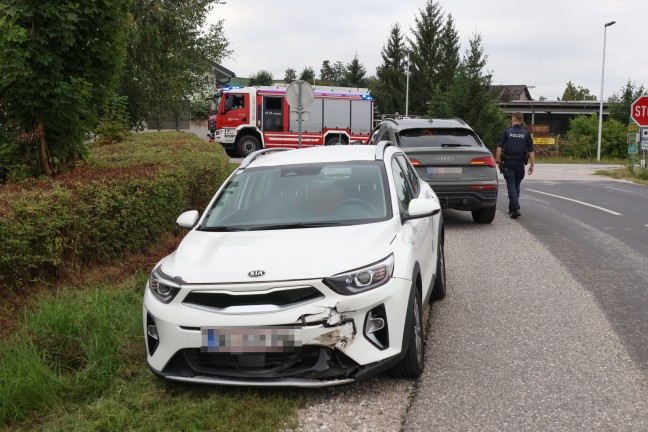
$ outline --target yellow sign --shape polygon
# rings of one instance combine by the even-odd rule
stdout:
[[[638,124],[634,123],[630,123],[627,128],[627,129],[629,133],[634,132],[639,132],[639,128]]]
[[[539,145],[555,145],[556,143],[556,138],[552,137],[534,137],[533,140],[534,144]]]

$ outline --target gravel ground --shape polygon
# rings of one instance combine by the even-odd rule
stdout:
[[[346,432],[350,431],[367,432],[383,431],[388,432],[401,431],[403,420],[406,414],[415,385],[413,380],[395,379],[385,375],[381,376],[348,386],[325,389],[315,397],[313,403],[299,412],[299,432],[314,431],[327,431]]]
[[[337,387],[325,388],[318,391],[311,404],[299,411],[299,427],[293,432],[305,432],[325,430],[339,432],[397,432],[402,430],[404,420],[416,388],[416,380],[393,378],[386,372],[370,379],[354,384]],[[430,308],[426,307],[424,315],[426,330],[426,334],[430,334]]]

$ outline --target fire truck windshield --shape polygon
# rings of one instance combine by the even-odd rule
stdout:
[[[212,98],[209,110],[209,114],[215,114],[217,111],[220,104],[221,96],[221,95],[216,96],[215,94],[214,97],[215,98]]]

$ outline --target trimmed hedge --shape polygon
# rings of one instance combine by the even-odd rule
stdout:
[[[114,262],[128,253],[138,253],[155,244],[160,236],[175,229],[175,220],[179,214],[188,209],[203,209],[219,186],[231,172],[228,157],[219,145],[204,142],[194,135],[175,132],[133,134],[121,143],[93,148],[90,154],[90,160],[72,172],[53,179],[26,182],[21,184],[0,186],[0,287],[23,288],[35,283],[53,283],[63,274],[77,274],[89,266]]]

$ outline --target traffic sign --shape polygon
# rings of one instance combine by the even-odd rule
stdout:
[[[314,102],[314,89],[309,83],[303,80],[296,80],[291,83],[286,90],[285,96],[287,104],[291,107],[290,116],[290,120],[296,119],[298,123],[298,147],[301,148],[302,140],[302,121],[308,121],[310,117],[308,111],[304,110],[307,108]]]
[[[314,90],[310,84],[303,80],[296,80],[289,85],[285,93],[286,100],[290,107],[299,111],[309,107],[314,102]]]
[[[634,101],[631,107],[631,118],[640,126],[644,127],[648,127],[648,95],[644,95],[639,97],[636,101]]]
[[[635,132],[639,132],[639,126],[635,123],[630,123],[629,125],[628,123],[627,129],[628,133]]]
[[[637,152],[637,145],[636,143],[632,143],[628,145],[628,154],[636,154]]]

